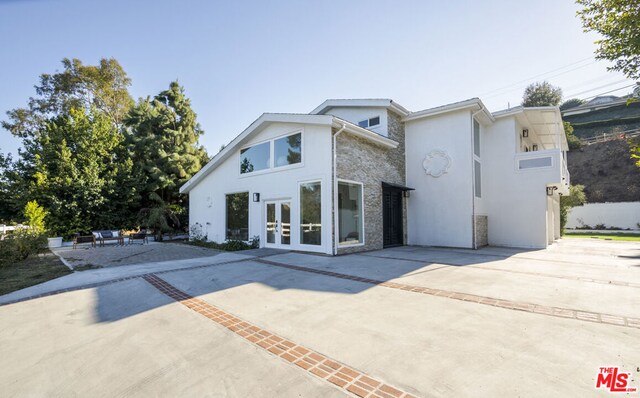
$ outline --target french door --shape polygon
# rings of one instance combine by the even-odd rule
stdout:
[[[290,246],[291,236],[291,204],[290,200],[281,200],[277,201],[266,201],[265,204],[266,208],[265,215],[265,247],[287,248]]]

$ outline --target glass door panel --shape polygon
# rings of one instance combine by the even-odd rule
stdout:
[[[291,213],[290,206],[290,202],[280,202],[280,214],[279,216],[281,228],[280,233],[280,243],[283,245],[290,245],[290,234],[291,230],[290,217]]]
[[[266,243],[275,244],[276,242],[277,225],[276,212],[276,205],[275,201],[270,203],[266,203]]]

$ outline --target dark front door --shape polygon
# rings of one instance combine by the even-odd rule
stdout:
[[[383,187],[383,246],[386,247],[398,246],[403,245],[403,228],[402,205],[403,196],[401,190],[387,187]]]

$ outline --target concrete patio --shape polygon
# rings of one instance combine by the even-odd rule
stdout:
[[[606,396],[608,392],[594,389],[599,366],[618,366],[632,373],[632,387],[638,387],[640,353],[640,243],[564,239],[547,250],[524,251],[491,247],[476,251],[456,249],[408,247],[337,257],[259,251],[224,253],[179,260],[161,261],[84,271],[0,297],[0,339],[0,379],[5,396],[115,396],[248,396],[561,396]]]

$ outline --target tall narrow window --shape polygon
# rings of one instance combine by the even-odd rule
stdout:
[[[249,227],[249,193],[247,192],[240,193],[228,194],[226,196],[226,240],[240,240],[247,241],[248,239]]]
[[[338,204],[339,240],[339,244],[346,245],[363,243],[363,217],[362,194],[362,185],[343,182],[338,182]]]
[[[474,150],[474,154],[478,157],[480,157],[480,126],[478,122],[474,119],[473,122],[473,132]]]
[[[309,183],[304,183],[300,185],[300,240],[301,244],[312,245],[321,245],[322,232],[321,209],[322,205],[321,198],[321,182],[311,182]]]
[[[474,170],[475,192],[475,196],[479,198],[481,198],[481,191],[481,163],[476,160],[474,160]]]

